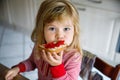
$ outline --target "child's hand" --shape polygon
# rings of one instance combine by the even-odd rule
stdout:
[[[50,64],[52,66],[56,66],[62,64],[62,60],[63,52],[62,50],[60,53],[54,53],[56,52],[52,53],[48,52],[46,54],[45,50],[42,50],[43,54],[42,56],[44,60]]]
[[[17,67],[13,67],[15,68],[10,69],[7,73],[5,77],[5,80],[11,80],[18,74],[19,70],[19,68]]]

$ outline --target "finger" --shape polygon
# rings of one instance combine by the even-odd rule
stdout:
[[[64,51],[62,51],[59,53],[58,54],[60,57],[61,59],[63,56]]]
[[[11,80],[15,77],[13,75],[9,75],[11,76],[8,76],[7,80]]]
[[[12,72],[9,72],[6,76],[6,80],[12,80],[13,78],[14,77]]]
[[[52,55],[54,58],[58,60],[60,58],[60,54],[59,56],[56,52],[53,52]]]
[[[48,52],[48,57],[50,61],[55,61],[56,59],[54,58],[56,57],[52,55],[53,53]]]
[[[9,71],[8,71],[5,77],[6,80],[8,80],[9,76],[10,74],[11,76],[11,72]]]
[[[43,59],[50,64],[52,62],[49,60],[48,53],[46,54],[45,50],[44,49],[43,52]]]

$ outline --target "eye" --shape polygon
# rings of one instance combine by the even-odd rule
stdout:
[[[51,31],[55,31],[55,29],[56,28],[52,27],[47,28]]]
[[[71,28],[68,27],[64,28],[64,31],[69,31],[70,29]]]

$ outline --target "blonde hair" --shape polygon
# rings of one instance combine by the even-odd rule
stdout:
[[[70,48],[74,48],[79,49],[77,50],[81,52],[83,50],[81,50],[79,41],[81,40],[79,40],[80,34],[79,36],[80,32],[79,34],[80,31],[79,26],[80,28],[79,23],[79,13],[78,13],[76,8],[72,5],[70,1],[66,0],[45,0],[41,5],[38,11],[38,13],[36,19],[36,24],[31,36],[32,41],[39,44],[43,44],[47,42],[45,41],[44,36],[44,27],[46,23],[49,23],[55,20],[57,20],[61,21],[65,19],[67,17],[71,17],[69,18],[73,20],[74,28],[74,37],[73,41],[70,46]]]

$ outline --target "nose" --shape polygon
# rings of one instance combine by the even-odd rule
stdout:
[[[56,35],[56,39],[59,40],[63,40],[64,38],[64,32],[60,30],[58,31],[57,31]]]

